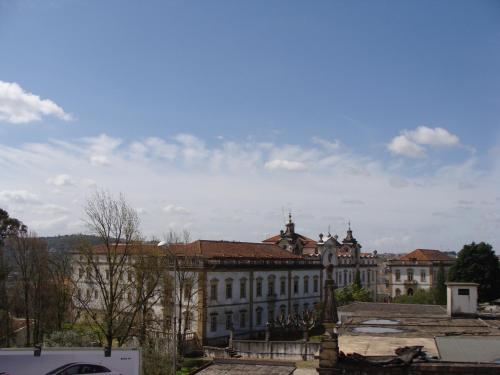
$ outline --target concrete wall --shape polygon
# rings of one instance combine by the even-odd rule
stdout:
[[[236,354],[244,358],[272,359],[279,360],[290,360],[294,361],[313,360],[315,355],[318,355],[320,347],[320,342],[292,341],[278,341],[244,340],[233,340],[233,349]],[[205,355],[212,357],[228,357],[229,355],[226,349],[207,346],[204,346]]]

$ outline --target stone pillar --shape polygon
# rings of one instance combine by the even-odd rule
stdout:
[[[320,375],[329,375],[334,374],[341,373],[341,369],[337,368],[339,352],[338,339],[338,334],[330,327],[326,327],[327,331],[325,335],[321,338],[321,346],[319,356],[319,366],[317,370]]]
[[[233,347],[233,344],[234,330],[232,326],[229,330],[229,338],[228,347],[231,348]]]

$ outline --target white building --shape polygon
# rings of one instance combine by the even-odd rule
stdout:
[[[266,243],[273,243],[296,254],[311,258],[320,258],[323,268],[321,275],[321,285],[324,285],[324,281],[328,278],[333,278],[337,288],[342,288],[352,284],[355,278],[356,272],[359,272],[362,287],[370,291],[372,297],[375,297],[377,292],[377,252],[369,253],[361,253],[362,247],[354,237],[349,224],[346,236],[340,243],[338,240],[338,235],[333,236],[329,233],[326,237],[321,233],[317,242],[313,240],[295,232],[295,226],[289,214],[289,220],[284,231],[283,230],[277,235],[263,241]]]
[[[417,249],[397,259],[389,260],[387,264],[389,271],[389,289],[393,298],[403,294],[412,295],[419,289],[429,290],[434,286],[437,281],[438,270],[441,265],[444,269],[445,275],[445,280],[449,269],[453,264],[455,259],[444,253],[438,250],[424,249]]]
[[[240,242],[199,240],[191,243],[170,245],[169,250],[175,254],[180,270],[189,280],[181,291],[178,285],[176,302],[180,301],[180,293],[183,293],[181,313],[183,322],[188,332],[196,334],[202,343],[213,344],[227,340],[231,327],[237,337],[248,337],[256,332],[265,330],[267,321],[277,318],[280,313],[289,314],[301,313],[305,310],[312,310],[320,300],[321,292],[321,264],[320,259],[300,256],[273,244]],[[79,293],[97,310],[102,306],[100,292],[92,281],[94,270],[80,266],[75,268],[75,278],[79,280]],[[164,315],[162,310],[165,305],[159,300],[154,310],[159,317]],[[103,261],[101,274],[106,276],[106,267]],[[155,245],[149,245],[152,251],[159,251]],[[177,310],[180,306],[176,305],[176,315],[179,316]],[[167,302],[173,303],[171,296]],[[129,280],[127,275],[122,282]],[[133,294],[126,297],[133,299]]]

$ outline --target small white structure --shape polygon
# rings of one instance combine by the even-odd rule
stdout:
[[[475,283],[457,282],[447,282],[447,312],[449,316],[474,315],[477,313],[478,288],[479,284]]]

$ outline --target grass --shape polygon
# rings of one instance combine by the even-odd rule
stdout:
[[[201,357],[197,358],[185,358],[183,361],[181,365],[181,369],[177,371],[177,375],[187,375],[194,370],[204,365],[210,361],[209,359]]]

